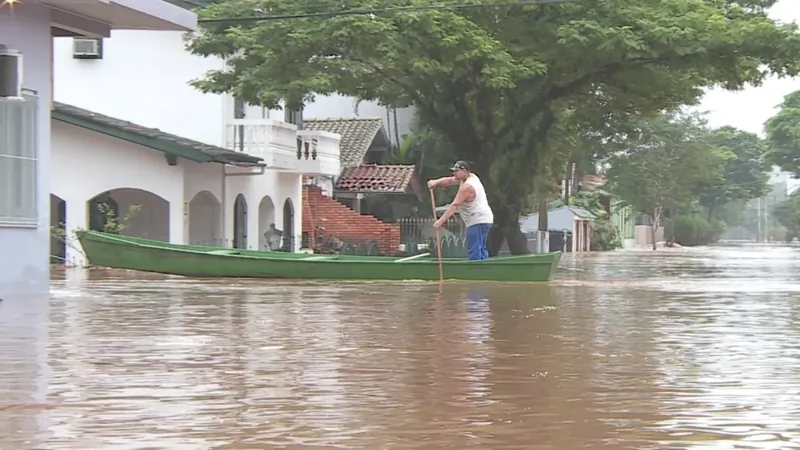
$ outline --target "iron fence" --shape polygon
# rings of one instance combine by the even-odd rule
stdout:
[[[435,230],[433,226],[434,220],[431,218],[421,218],[411,217],[409,218],[402,218],[397,221],[400,229],[400,242],[405,243],[413,241],[416,242],[423,242],[436,236]],[[441,232],[442,238],[464,238],[466,231],[463,221],[456,217],[451,217],[445,224]]]
[[[436,231],[433,226],[434,218],[407,217],[396,220],[400,230],[400,246],[399,253],[407,255],[412,255],[427,252],[435,254],[435,245]],[[440,231],[442,242],[442,257],[466,257],[466,247],[465,243],[466,229],[462,220],[457,217],[451,217]]]

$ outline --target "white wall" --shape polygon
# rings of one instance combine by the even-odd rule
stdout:
[[[226,234],[232,242],[233,234],[234,203],[237,195],[242,194],[247,202],[247,247],[253,249],[264,249],[265,242],[263,234],[268,228],[270,223],[275,223],[277,228],[284,231],[284,237],[288,236],[289,230],[284,229],[284,204],[289,198],[294,210],[294,249],[298,250],[301,242],[302,228],[302,210],[301,206],[302,192],[302,177],[298,174],[277,172],[268,170],[262,175],[228,177],[225,199],[225,212]]]
[[[115,30],[110,38],[103,40],[103,59],[84,60],[72,58],[72,38],[57,38],[54,45],[55,97],[58,101],[181,136],[225,147],[225,123],[234,117],[234,103],[231,95],[205,95],[188,85],[189,81],[203,76],[207,71],[223,67],[220,59],[195,57],[186,50],[182,32]],[[248,248],[264,248],[263,233],[272,221],[283,230],[283,204],[288,197],[294,206],[295,247],[299,248],[301,233],[301,176],[297,174],[268,171],[260,176],[230,176],[223,190],[223,166],[216,164],[195,164],[181,159],[180,167],[185,168],[182,202],[186,202],[186,215],[179,225],[171,220],[170,228],[180,227],[187,243],[218,244],[224,242],[230,245],[233,237],[233,214],[235,197],[240,193],[246,197],[248,208]],[[323,103],[309,106],[306,115],[310,117],[318,112],[333,116],[353,116],[350,98],[320,98]],[[283,112],[248,106],[244,114],[247,119],[270,118],[283,121]],[[385,109],[364,102],[360,112],[385,118]],[[222,218],[213,221],[215,206],[219,202]],[[160,180],[162,176],[152,173],[148,180]],[[192,202],[200,191],[208,191],[201,197]],[[160,168],[168,167],[161,157]],[[133,167],[118,161],[117,166]],[[266,207],[271,201],[273,208]]]
[[[53,135],[53,152],[52,193],[66,202],[66,220],[68,232],[87,228],[88,209],[87,202],[99,194],[117,189],[138,189],[152,193],[169,203],[169,219],[163,217],[163,203],[139,194],[116,192],[111,195],[119,204],[120,214],[125,214],[130,203],[140,203],[144,207],[131,219],[131,228],[127,234],[166,240],[176,243],[184,243],[184,232],[185,226],[183,217],[184,183],[182,159],[176,167],[168,165],[162,153],[74,126],[54,121],[52,125]],[[84,263],[82,256],[73,247],[67,247],[67,261],[79,265]],[[169,227],[168,233],[163,226]]]
[[[103,58],[95,60],[74,59],[72,55],[73,38],[54,38],[54,66],[55,78],[54,97],[58,101],[149,127],[158,128],[166,132],[193,139],[213,145],[223,145],[224,120],[227,116],[226,102],[232,102],[228,96],[203,94],[187,84],[193,79],[201,77],[206,71],[223,67],[219,59],[194,56],[184,49],[183,32],[114,30],[111,37],[103,40]]]
[[[331,197],[333,196],[334,182],[333,178],[325,177],[317,177],[316,184],[322,189],[322,193],[327,196]]]
[[[224,165],[209,163],[197,163],[186,161],[181,161],[184,171],[184,200],[189,203],[185,234],[189,237],[186,243],[196,245],[227,245],[230,238],[226,237],[222,214],[223,184]],[[227,229],[230,234],[233,225],[229,225]]]
[[[132,204],[142,204],[142,209],[131,217],[123,234],[184,244],[217,245],[231,245],[233,240],[234,204],[237,195],[243,194],[248,204],[247,224],[248,248],[263,249],[265,244],[263,234],[272,222],[283,229],[283,205],[288,197],[294,206],[295,249],[299,249],[302,230],[301,179],[300,174],[271,171],[249,176],[224,176],[224,166],[216,163],[197,163],[181,159],[176,166],[169,166],[161,152],[70,125],[53,121],[53,158],[52,193],[66,202],[67,230],[88,228],[88,200],[109,190],[122,216]],[[66,261],[73,265],[86,264],[77,245],[68,245]]]
[[[205,190],[197,193],[192,197],[184,197],[189,200],[188,213],[186,219],[187,227],[184,234],[188,236],[187,243],[193,245],[205,245],[209,246],[224,245],[226,242],[222,233],[222,224],[221,205],[219,199],[211,191]],[[215,176],[220,177],[219,171]]]
[[[217,58],[204,58],[190,54],[185,48],[182,32],[160,31],[114,30],[111,37],[103,40],[103,58],[95,60],[73,59],[72,54],[72,38],[58,38],[54,40],[55,100],[62,102],[204,142],[224,146],[224,121],[233,118],[234,104],[231,95],[205,95],[188,85],[190,80],[200,78],[209,70],[223,68],[223,63]],[[308,118],[339,117],[380,117],[394,142],[394,117],[387,119],[387,109],[374,102],[361,102],[356,110],[354,98],[340,96],[319,96],[314,103],[306,106],[304,116]],[[254,106],[246,106],[245,119],[267,118],[284,121],[283,110],[269,110]],[[413,109],[405,108],[397,111],[397,123],[400,136],[407,134],[413,118]]]
[[[49,289],[49,181],[48,176],[51,167],[49,106],[50,98],[50,21],[48,11],[35,4],[27,4],[15,6],[13,13],[8,7],[0,7],[0,44],[4,44],[23,52],[24,87],[38,92],[40,100],[38,122],[38,169],[37,195],[39,218],[39,227],[35,229],[11,228],[0,228],[0,298],[6,299],[19,295],[46,294]]]
[[[54,71],[56,75],[54,96],[57,101],[76,106],[213,145],[225,146],[225,121],[234,118],[234,101],[231,95],[204,94],[189,85],[190,80],[202,78],[207,71],[224,67],[223,61],[214,57],[205,58],[191,54],[185,49],[184,32],[165,31],[113,30],[110,37],[103,40],[103,59],[74,59],[72,55],[73,38],[54,38]],[[269,118],[283,121],[283,112],[247,105],[245,111],[245,119]]]
[[[184,193],[186,201],[190,203],[189,227],[187,235],[191,244],[205,244],[209,241],[216,241],[215,244],[232,245],[234,233],[234,206],[236,198],[239,194],[243,195],[247,204],[247,247],[253,249],[265,249],[265,242],[263,234],[268,228],[270,223],[275,223],[278,229],[283,229],[283,204],[288,197],[294,206],[295,250],[299,249],[302,220],[302,212],[300,207],[302,195],[302,177],[298,174],[265,170],[263,174],[244,176],[240,175],[228,176],[223,189],[224,166],[217,164],[200,164],[188,163],[182,164],[185,168],[185,186]],[[219,208],[223,214],[220,221],[209,222],[208,218],[213,216],[209,209],[213,210],[216,206],[207,196],[211,196],[220,203]],[[205,201],[194,207],[191,202],[201,191]]]
[[[0,326],[0,341],[11,345],[0,345],[0,378],[8,380],[0,386],[0,400],[7,404],[28,404],[43,403],[46,399],[48,378],[47,357],[47,320],[49,308],[49,203],[50,139],[49,112],[50,90],[50,23],[47,11],[35,5],[17,5],[13,14],[5,7],[0,7],[0,43],[23,52],[24,87],[38,92],[40,103],[38,119],[38,176],[37,187],[38,227],[34,229],[12,228],[0,228]],[[46,433],[50,424],[34,407],[15,414],[3,414],[4,419],[0,421],[0,433],[6,446],[13,448],[24,448],[36,444],[37,438]]]

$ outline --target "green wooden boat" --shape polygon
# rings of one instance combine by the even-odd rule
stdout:
[[[172,244],[140,238],[134,238],[92,231],[78,231],[77,235],[89,263],[96,266],[196,277],[269,278],[305,279],[368,280],[426,280],[435,281],[439,280],[438,261],[430,257],[412,259],[375,256],[318,255],[302,253],[271,252],[214,247]],[[445,279],[509,282],[548,282],[558,266],[561,253],[545,253],[491,258],[485,261],[470,261],[463,259],[443,259],[443,274]]]

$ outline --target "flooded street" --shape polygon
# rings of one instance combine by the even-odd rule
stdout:
[[[557,281],[549,285],[446,284],[440,294],[437,283],[291,283],[268,280],[203,281],[110,271],[54,275],[49,311],[38,316],[37,309],[0,302],[0,449],[277,449],[281,448],[398,449],[800,449],[800,249],[753,246],[696,250],[632,251],[563,258]]]

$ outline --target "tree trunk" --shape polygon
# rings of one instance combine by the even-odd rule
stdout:
[[[507,242],[509,250],[512,255],[526,254],[530,252],[527,246],[527,239],[520,229],[519,222],[519,218],[520,212],[507,207],[492,205],[492,209],[494,214],[494,224],[488,237],[487,244],[490,256],[497,256],[504,242]]]
[[[652,216],[651,232],[652,242],[652,248],[654,251],[657,250],[657,246],[656,235],[657,231],[660,226],[661,222],[662,208],[660,205],[655,205]]]
[[[486,190],[489,203],[494,215],[494,223],[487,239],[487,247],[490,257],[497,256],[502,247],[504,242],[507,242],[509,251],[512,255],[529,254],[526,237],[520,228],[519,221],[522,205],[507,205],[502,196],[496,194],[499,188],[491,177],[490,162],[478,160],[473,164],[476,173],[480,178]]]
[[[655,222],[651,225],[652,250],[657,250],[657,246],[656,237],[657,226]]]
[[[548,218],[549,220],[548,207],[548,201],[541,201],[538,205],[538,230],[541,232],[547,232],[549,229],[549,225]]]
[[[709,205],[708,212],[707,220],[710,224],[711,223],[713,215],[714,208],[714,204],[713,203]]]
[[[393,123],[395,135],[396,144],[399,148],[401,142],[398,124],[397,113],[397,108],[392,108],[393,114]]]

